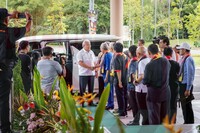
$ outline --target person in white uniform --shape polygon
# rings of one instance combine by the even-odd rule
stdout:
[[[142,115],[143,119],[142,121],[142,125],[147,125],[149,124],[148,117],[148,112],[146,103],[147,87],[147,86],[142,83],[142,81],[144,77],[144,71],[146,66],[150,61],[150,57],[149,59],[146,55],[146,48],[142,46],[138,47],[136,52],[138,60],[138,64],[136,77],[137,76],[135,80],[136,90],[135,88],[136,96],[136,100],[138,107],[139,112],[138,110],[138,112]]]
[[[94,70],[97,68],[96,63],[95,55],[93,51],[91,49],[91,44],[89,40],[84,40],[82,44],[82,46],[83,48],[78,52],[77,57],[79,72],[79,80],[80,94],[81,96],[85,93],[87,84],[88,86],[88,91],[89,93],[93,93],[94,85],[95,72],[96,74],[98,73]],[[90,106],[95,106],[93,102],[92,103],[91,101]]]

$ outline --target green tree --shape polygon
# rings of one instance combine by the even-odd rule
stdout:
[[[58,0],[56,1],[52,0],[51,4],[52,4],[48,10],[49,10],[48,13],[46,20],[44,24],[45,27],[47,27],[45,31],[45,34],[61,34],[65,33],[67,27],[66,23],[63,23],[66,21],[66,17],[64,15],[63,11],[64,3],[63,5],[62,0]]]
[[[124,0],[124,24],[129,26],[132,32],[132,40],[134,43],[136,39],[137,40],[141,38],[141,28],[143,28],[143,38],[146,40],[150,40],[151,37],[152,39],[152,27],[153,13],[153,9],[150,5],[149,7],[149,4],[152,4],[147,1],[148,0],[144,1],[143,14],[142,16],[142,9],[141,0]]]
[[[88,18],[89,0],[87,2],[84,0],[64,0],[64,2],[62,2],[66,5],[64,8],[64,13],[66,17],[66,24],[69,25],[67,32],[68,33],[81,34],[85,33],[84,34],[88,33],[89,25]],[[95,10],[99,11],[98,12],[97,31],[97,33],[101,34],[102,33],[109,33],[110,23],[110,7],[109,0],[96,0],[95,3]]]
[[[49,0],[29,0],[27,1],[23,0],[25,1],[19,0],[21,1],[15,0],[9,0],[8,7],[9,7],[9,11],[17,10],[18,11],[23,12],[27,11],[28,12],[32,15],[33,21],[32,29],[30,33],[27,35],[34,35],[38,34],[39,31],[43,31],[44,29],[42,25],[46,20],[45,17],[47,13],[47,9],[49,6],[50,5]]]
[[[194,14],[191,14],[186,17],[188,21],[186,21],[186,27],[188,31],[189,35],[189,39],[190,38],[195,41],[199,41],[200,39],[200,22],[199,24],[200,20],[200,2],[199,2],[197,7],[194,11]]]
[[[95,8],[98,12],[97,28],[97,33],[102,34],[109,34],[110,32],[110,0],[95,0],[96,4],[95,2]]]

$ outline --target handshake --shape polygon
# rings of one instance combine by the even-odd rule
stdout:
[[[96,66],[92,66],[88,68],[89,70],[94,71],[95,69],[100,67],[100,65],[94,65]]]

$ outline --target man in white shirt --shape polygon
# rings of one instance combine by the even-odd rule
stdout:
[[[89,93],[93,93],[94,85],[94,80],[96,71],[95,70],[97,66],[94,65],[96,64],[94,52],[91,49],[91,44],[89,40],[84,40],[82,44],[82,48],[83,47],[78,53],[77,55],[77,59],[79,66],[78,64],[79,70],[79,80],[80,94],[81,96],[85,93],[86,89],[87,84],[88,86],[88,91]],[[89,105],[94,106],[93,102]]]
[[[136,52],[138,59],[138,63],[137,72],[136,76],[137,76],[135,80],[136,90],[135,88],[136,94],[136,99],[138,107],[138,109],[141,114],[143,118],[142,123],[142,125],[148,125],[149,123],[148,118],[148,114],[146,102],[147,89],[146,85],[143,84],[142,81],[144,77],[144,71],[146,66],[149,62],[150,60],[146,55],[146,48],[142,46],[138,47]]]

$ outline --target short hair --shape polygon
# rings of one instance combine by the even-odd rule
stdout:
[[[19,50],[23,50],[26,49],[29,44],[29,42],[27,41],[21,41],[19,45]]]
[[[136,45],[132,45],[129,47],[129,51],[134,58],[136,55],[137,46]]]
[[[120,42],[116,42],[114,45],[114,50],[117,52],[123,52],[123,46]]]
[[[169,38],[166,36],[161,36],[160,39],[161,41],[162,39],[164,44],[165,42],[168,47],[170,44]]]
[[[186,49],[186,52],[191,53],[189,52],[191,51]]]
[[[150,44],[148,47],[148,51],[149,51],[153,54],[157,54],[159,50],[157,45],[155,44]]]
[[[85,39],[82,44],[82,46],[83,48],[85,43],[89,43],[91,46],[91,44],[90,40],[86,39]]]
[[[47,46],[43,48],[42,51],[43,55],[45,56],[49,56],[53,54],[53,48],[48,46]]]
[[[34,60],[39,60],[37,59],[41,58],[41,54],[37,51],[33,51],[31,55],[31,56],[33,59]]]
[[[167,47],[163,49],[165,50],[163,52],[165,56],[171,56],[173,52],[172,48],[171,47]]]
[[[146,48],[143,46],[139,46],[136,51],[139,50],[137,51],[141,54],[146,54]]]
[[[109,48],[108,44],[110,43],[107,42],[105,42],[101,44],[100,48],[105,49],[103,50],[108,50]]]
[[[110,42],[109,45],[109,49],[114,49],[114,45],[115,43],[114,42]]]
[[[140,39],[137,41],[140,41],[143,45],[145,43],[144,39]]]

